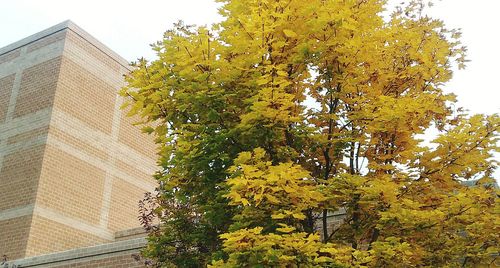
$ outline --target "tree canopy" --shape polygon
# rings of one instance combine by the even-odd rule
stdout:
[[[171,267],[464,267],[493,263],[499,254],[499,205],[493,175],[497,164],[492,155],[498,151],[499,115],[469,115],[455,105],[455,95],[443,92],[443,84],[451,79],[453,66],[464,67],[466,51],[460,42],[460,31],[445,28],[443,21],[425,16],[423,1],[411,1],[390,11],[384,0],[218,0],[223,21],[210,27],[196,27],[177,23],[154,47],[159,58],[152,61],[139,60],[127,79],[128,85],[121,92],[128,100],[129,115],[142,117],[143,131],[156,136],[160,170],[155,176],[161,186],[141,205],[142,219],[150,231],[149,244],[142,254],[158,266]],[[421,136],[431,127],[440,132],[431,143],[424,143]],[[475,187],[465,186],[462,181],[477,180]],[[335,218],[338,211],[344,212],[340,218]]]

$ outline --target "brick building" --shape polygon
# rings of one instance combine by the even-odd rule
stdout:
[[[120,108],[123,100],[116,93],[124,84],[122,75],[129,71],[129,63],[69,20],[0,49],[0,257],[5,254],[13,264],[31,267],[130,267],[137,265],[130,256],[143,246],[145,241],[138,231],[137,202],[145,192],[154,189],[156,183],[150,178],[155,169],[154,144],[144,136]]]

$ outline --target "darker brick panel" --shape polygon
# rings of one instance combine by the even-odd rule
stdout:
[[[20,89],[18,94],[14,113],[14,117],[18,117],[33,113],[42,109],[47,108],[53,105],[55,90],[56,90],[61,63],[61,57],[57,57],[33,66],[23,71]]]
[[[15,78],[15,74],[14,74],[1,78],[0,79],[0,123],[4,122],[6,117],[7,112],[10,98],[13,87],[13,85]]]

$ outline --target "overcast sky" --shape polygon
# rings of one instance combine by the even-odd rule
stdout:
[[[143,56],[150,59],[155,56],[148,45],[161,39],[164,31],[171,27],[173,23],[180,19],[189,24],[205,25],[218,21],[217,7],[213,0],[78,0],[0,0],[2,7],[0,11],[0,47],[4,46],[68,19],[74,22],[116,52],[130,61]],[[500,67],[500,36],[498,28],[500,27],[500,0],[436,0],[430,14],[445,21],[448,28],[461,28],[463,32],[463,42],[468,48],[468,57],[471,61],[466,70],[455,72],[453,79],[446,86],[446,91],[458,94],[459,105],[475,113],[500,113]],[[391,2],[403,2],[406,0],[391,0]]]
[[[155,56],[148,45],[162,38],[162,33],[180,18],[189,24],[209,24],[218,20],[217,7],[213,0],[145,0],[141,1],[131,0],[23,0],[2,0],[2,6],[0,10],[0,48],[67,19],[71,20],[122,56],[130,61],[143,56],[150,59]],[[463,28],[463,41],[468,47],[469,62],[467,70],[455,72],[454,78],[446,87],[447,91],[452,91],[458,95],[459,105],[475,113],[500,113],[500,83],[498,83],[500,58],[500,38],[498,31],[500,24],[500,0],[436,0],[431,14],[444,20],[449,28]]]

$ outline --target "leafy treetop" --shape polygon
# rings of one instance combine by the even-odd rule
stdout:
[[[151,62],[139,60],[121,93],[128,98],[129,115],[141,116],[145,132],[154,133],[158,146],[160,171],[155,175],[160,184],[151,213],[159,217],[160,225],[150,227],[149,243],[143,254],[159,266],[198,267],[207,265],[217,267],[463,267],[493,263],[498,256],[499,226],[497,190],[490,186],[497,163],[491,155],[498,150],[499,115],[467,115],[460,109],[454,109],[455,95],[443,93],[442,87],[451,77],[453,64],[464,67],[466,49],[460,44],[458,31],[446,29],[442,21],[423,15],[423,1],[410,1],[383,17],[387,3],[382,0],[219,0],[224,21],[209,28],[176,24],[154,47],[159,58]],[[427,148],[418,136],[434,126],[440,133]],[[478,180],[476,187],[465,187],[463,180]],[[341,220],[333,221],[335,211],[346,211]],[[151,214],[142,217],[146,225],[151,223]]]

